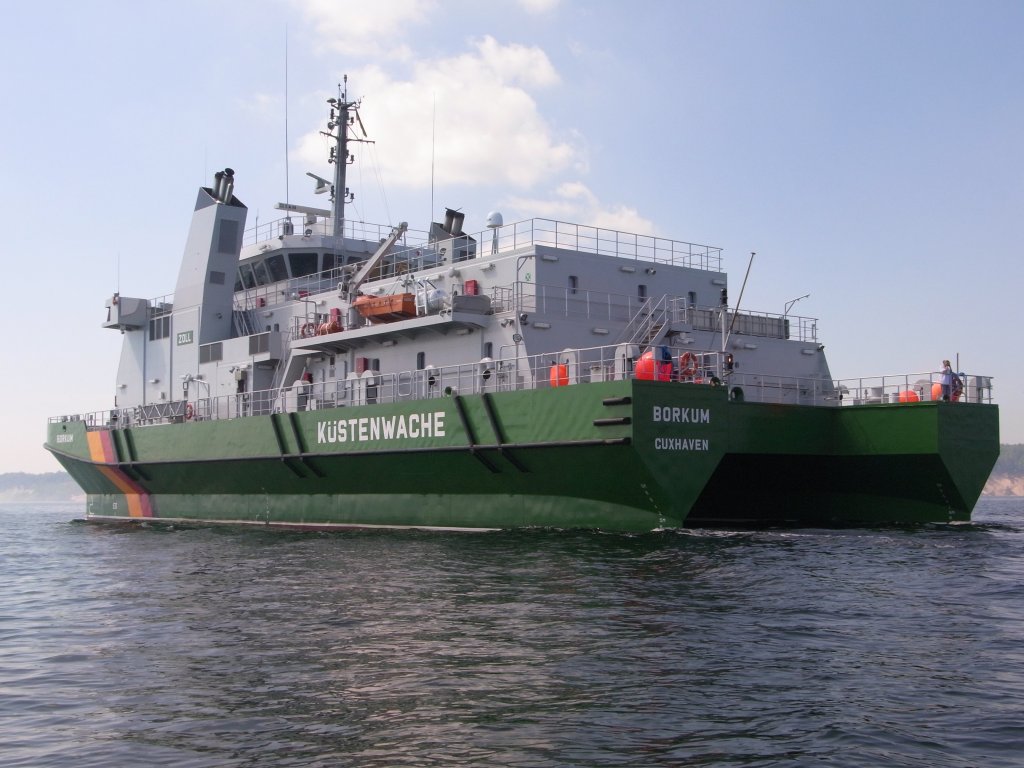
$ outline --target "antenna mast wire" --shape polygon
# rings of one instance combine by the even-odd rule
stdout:
[[[432,135],[431,158],[431,184],[430,207],[430,214],[427,221],[432,223],[434,214],[434,197],[435,163],[436,129],[436,93],[434,91],[432,105]]]
[[[749,276],[751,268],[756,252],[751,251],[744,279],[741,287],[740,294],[733,312],[729,328],[727,333],[723,333],[722,342],[722,349],[723,353],[726,351],[728,339],[731,335],[737,319],[742,302],[743,295]],[[727,306],[723,311],[727,311]]]
[[[286,204],[290,204],[290,188],[289,179],[290,175],[289,164],[289,137],[288,108],[289,91],[288,86],[288,28],[286,24],[285,30],[284,53],[285,51],[284,72],[284,114],[285,166],[286,178],[285,183],[286,191],[285,200]]]

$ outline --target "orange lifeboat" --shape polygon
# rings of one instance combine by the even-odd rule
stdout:
[[[368,296],[364,295],[357,297],[353,304],[361,316],[372,322],[376,321],[387,322],[409,318],[416,316],[415,297],[413,293],[403,293],[381,296]]]

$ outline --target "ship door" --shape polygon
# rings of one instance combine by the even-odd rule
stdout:
[[[234,371],[236,386],[236,398],[235,396],[237,414],[240,416],[246,416],[250,415],[250,399],[247,390],[248,378],[246,369],[240,368]]]

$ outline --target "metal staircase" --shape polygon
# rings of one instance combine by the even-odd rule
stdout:
[[[646,299],[621,333],[616,343],[622,343],[648,346],[662,336],[670,322],[670,301],[668,295],[663,295],[656,301],[652,298]]]

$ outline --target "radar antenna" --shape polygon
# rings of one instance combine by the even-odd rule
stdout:
[[[331,106],[327,132],[321,132],[326,136],[333,139],[335,144],[330,151],[328,162],[335,164],[333,185],[331,191],[333,226],[333,235],[337,237],[342,236],[344,231],[344,215],[345,203],[353,201],[354,195],[346,186],[346,170],[348,165],[354,162],[354,156],[349,153],[349,142],[374,143],[366,138],[356,138],[349,135],[349,128],[356,120],[365,137],[366,133],[358,111],[362,101],[349,101],[347,95],[347,74],[342,82],[338,87],[338,98],[331,98],[327,100]]]

